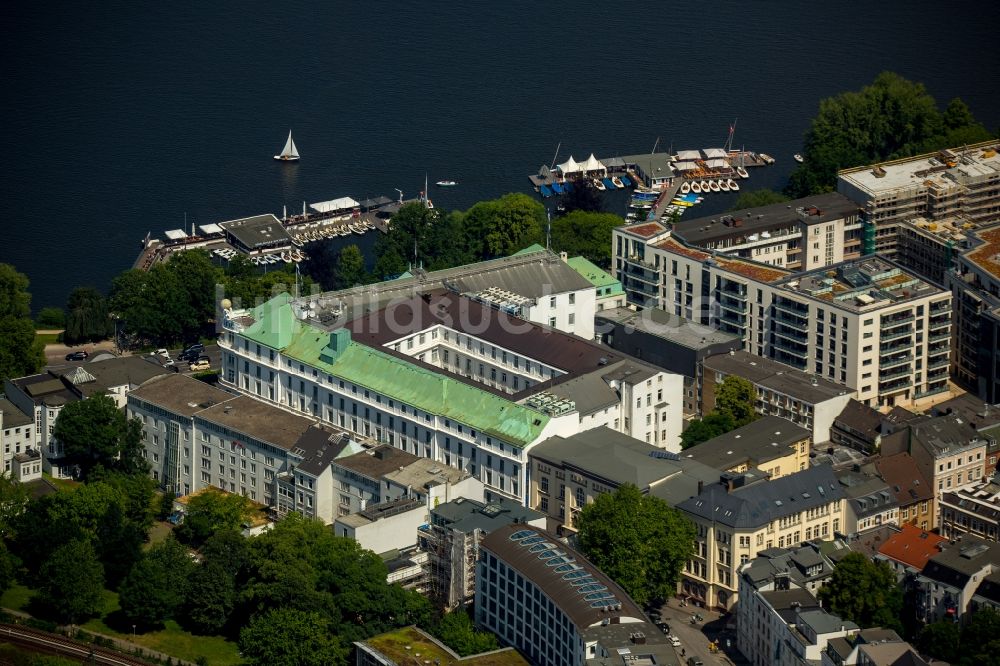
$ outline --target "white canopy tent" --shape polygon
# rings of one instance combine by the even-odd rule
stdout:
[[[564,175],[573,173],[577,173],[581,171],[581,166],[571,155],[567,161],[557,165],[557,169]]]
[[[727,154],[725,150],[718,148],[710,148],[703,150],[705,157],[709,159],[725,158]]]
[[[692,161],[701,159],[702,156],[700,151],[696,150],[683,150],[678,152],[676,156],[678,161]]]
[[[320,213],[324,213],[333,211],[348,210],[359,206],[359,203],[350,197],[342,197],[336,199],[318,203],[310,204],[310,208]]]
[[[591,154],[586,161],[582,163],[581,167],[584,172],[589,172],[600,171],[606,174],[607,170],[604,164],[602,163],[591,153]]]
[[[699,167],[692,161],[675,162],[672,168],[676,171],[681,172],[692,171],[697,169]]]
[[[180,240],[188,237],[188,234],[181,229],[166,230],[165,233],[166,237],[170,240]]]
[[[199,225],[199,229],[200,229],[204,235],[223,234],[223,229],[216,223],[204,225]]]
[[[715,159],[706,160],[705,165],[706,167],[712,169],[724,169],[729,168],[729,163],[724,159],[717,158]]]

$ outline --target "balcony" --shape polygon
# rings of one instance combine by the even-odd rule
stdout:
[[[946,383],[942,384],[937,384],[933,386],[929,385],[926,391],[915,391],[914,398],[921,398],[942,393],[947,392],[948,388]]]
[[[802,331],[789,328],[791,327],[779,325],[773,331],[776,336],[780,336],[786,339],[803,344],[808,344],[808,334]]]
[[[892,332],[887,334],[883,333],[880,337],[880,342],[884,343],[890,341],[912,336],[913,332],[913,328],[911,326],[907,326],[906,328]]]
[[[951,335],[950,330],[937,333],[932,333],[928,335],[928,342],[931,343],[937,342],[939,341],[950,340]]]
[[[899,356],[883,359],[880,360],[879,366],[880,370],[902,364],[908,363],[912,361],[914,357],[912,353],[906,353]]]
[[[928,327],[931,331],[932,330],[943,327],[950,326],[951,321],[950,317],[946,317],[938,318],[935,317],[930,319]]]
[[[807,321],[809,310],[807,305],[802,304],[784,299],[778,299],[773,302],[774,307]]]
[[[936,356],[941,354],[950,353],[950,344],[939,344],[937,345],[930,345],[928,348],[928,356]]]
[[[888,317],[881,320],[881,327],[883,331],[914,321],[915,317],[912,313],[906,313],[905,315],[901,316]]]
[[[648,271],[641,269],[630,269],[624,272],[624,275],[635,280],[641,280],[641,281],[653,284],[658,284],[658,277],[656,273],[652,271]]]
[[[950,300],[946,301],[940,301],[936,303],[932,303],[929,308],[929,313],[932,315],[936,315],[952,311],[952,305]]]
[[[772,348],[803,359],[808,358],[809,352],[809,346],[787,341],[780,338],[776,338],[771,343]]]
[[[950,360],[947,356],[940,359],[927,363],[927,369],[932,370],[936,368],[946,367],[950,365]]]
[[[747,300],[747,295],[745,291],[741,291],[729,289],[719,289],[719,295],[743,302],[744,304]]]
[[[742,328],[747,326],[746,317],[741,314],[732,314],[729,310],[725,310],[720,314],[719,320],[733,326]]]
[[[888,370],[880,371],[879,377],[879,381],[883,382],[906,375],[912,374],[912,367],[909,365],[904,365]]]
[[[804,330],[808,328],[808,319],[788,315],[782,312],[779,312],[772,316],[772,320],[778,323],[798,329]]]
[[[912,378],[908,377],[888,382],[879,382],[879,393],[884,394],[891,393],[906,389],[912,385]]]
[[[728,311],[738,313],[736,314],[745,315],[747,311],[745,303],[731,303],[724,299],[720,299],[718,302],[721,308]]]

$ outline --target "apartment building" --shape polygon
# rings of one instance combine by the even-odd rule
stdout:
[[[976,230],[981,226],[962,217],[932,221],[920,217],[900,222],[897,228],[897,244],[896,261],[901,265],[938,285],[946,285],[946,275],[958,267],[958,256],[973,245],[968,239],[970,230]]]
[[[714,469],[735,474],[741,474],[757,468],[773,481],[806,469],[809,465],[811,442],[810,432],[784,419],[773,416],[764,416],[746,425],[689,448],[682,453],[682,458],[693,460]]]
[[[935,222],[961,215],[978,224],[1000,220],[1000,158],[997,141],[992,141],[841,171],[838,175],[837,191],[864,207],[864,220],[870,225],[863,232],[863,254],[874,252],[891,259],[896,253],[898,229],[901,223],[919,217]]]
[[[718,479],[718,470],[680,455],[671,453],[604,427],[598,427],[567,437],[555,436],[535,445],[529,454],[530,480],[529,505],[547,516],[549,529],[559,534],[574,533],[579,512],[601,494],[613,492],[623,484],[630,483],[641,490],[675,503],[696,493],[699,483],[711,483]]]
[[[598,312],[595,321],[596,334],[601,343],[611,348],[651,364],[668,372],[681,375],[684,379],[684,414],[686,418],[702,415],[703,360],[708,357],[742,348],[742,341],[736,336],[692,321],[658,308],[649,308],[639,311],[622,307]]]
[[[919,528],[912,524],[903,524],[899,532],[892,535],[880,546],[874,559],[880,561],[888,563],[896,573],[898,580],[903,581],[908,576],[915,576],[922,571],[931,557],[941,552],[941,543],[948,540],[937,534]]]
[[[966,488],[962,488],[943,493],[940,500],[940,532],[945,538],[954,539],[961,535],[972,535],[988,541],[1000,541],[1000,481],[992,478]]]
[[[812,441],[818,444],[830,441],[833,422],[853,398],[854,392],[845,386],[771,359],[751,354],[741,349],[727,353],[709,356],[704,359],[704,386],[700,411],[705,415],[715,409],[715,393],[720,384],[730,375],[744,378],[752,383],[756,391],[755,409],[759,414],[780,417],[810,431]]]
[[[52,436],[59,413],[66,404],[101,394],[110,395],[120,408],[124,406],[127,393],[152,378],[169,372],[157,363],[141,357],[124,357],[92,362],[65,371],[51,370],[44,373],[4,381],[4,393],[6,398],[17,410],[31,417],[34,425],[31,429],[34,439],[31,445],[42,453],[44,471],[58,478],[72,477],[76,467],[64,464],[62,447]]]
[[[438,505],[430,511],[430,518],[418,528],[419,547],[428,554],[427,568],[428,592],[448,609],[471,604],[475,595],[476,565],[480,557],[479,545],[485,536],[501,527],[509,525],[530,525],[544,530],[545,516],[512,500],[500,499],[487,503],[462,497]]]
[[[880,456],[873,461],[872,465],[879,477],[885,481],[894,497],[898,510],[898,524],[902,526],[911,525],[926,533],[937,526],[934,521],[936,501],[933,482],[925,476],[912,456],[907,451],[891,455]]]
[[[159,486],[182,496],[193,494],[209,487],[240,494],[269,507],[279,516],[293,511],[331,523],[335,516],[334,487],[331,466],[336,457],[360,450],[360,446],[344,433],[250,398],[231,394],[184,375],[168,374],[149,381],[128,394],[126,410],[128,417],[139,419],[143,425],[142,442],[152,476]]]
[[[915,579],[915,587],[918,596],[917,609],[919,618],[925,622],[933,622],[945,620],[958,621],[970,610],[973,596],[988,577],[1000,572],[1000,546],[995,542],[982,540],[970,535],[964,535],[956,539],[938,544],[941,552],[931,556],[921,572]]]
[[[994,227],[967,232],[966,245],[970,248],[956,254],[954,268],[945,275],[945,284],[953,294],[955,338],[952,355],[952,371],[956,380],[976,393],[981,399],[990,404],[1000,403],[1000,372],[997,361],[1000,350],[1000,263],[996,260],[1000,252],[1000,228]]]
[[[881,478],[871,473],[851,469],[839,471],[837,477],[844,491],[846,502],[844,533],[852,538],[862,538],[865,533],[888,525],[899,526],[899,506],[890,486]]]
[[[879,450],[882,438],[882,424],[884,415],[871,407],[852,398],[848,402],[843,409],[834,419],[830,432],[830,439],[832,443],[848,447],[862,452],[869,455]]]
[[[685,595],[707,606],[727,610],[737,601],[738,569],[766,549],[794,547],[807,540],[830,538],[842,530],[845,520],[845,503],[843,490],[829,466],[819,465],[773,480],[761,480],[745,484],[749,477],[730,473],[722,474],[720,482],[705,486],[697,495],[679,503],[677,508],[695,523],[697,531],[694,557],[687,563],[682,574],[681,588]]]
[[[673,236],[687,246],[716,252],[721,255],[742,258],[795,271],[807,271],[861,257],[861,238],[860,205],[841,194],[833,192],[775,204],[708,217],[681,220],[674,227]]]
[[[424,503],[420,500],[408,497],[368,505],[365,509],[352,514],[339,516],[333,522],[332,529],[336,535],[355,540],[362,548],[387,557],[413,550],[417,543],[418,528],[427,521],[427,513]]]
[[[28,451],[37,451],[34,433],[34,419],[5,398],[0,398],[0,446],[3,452],[4,472],[9,475],[12,471],[12,463],[15,456]]]
[[[749,583],[748,589],[758,589],[778,579],[787,579],[789,586],[803,589],[814,595],[832,576],[836,563],[826,555],[816,542],[807,542],[793,548],[773,548],[760,551],[757,557],[750,561],[739,569],[741,599],[743,592],[743,583]],[[846,544],[841,543],[842,547],[847,548]]]
[[[790,575],[777,571],[767,576],[753,561],[740,566],[739,601],[737,608],[737,647],[750,663],[756,666],[800,666],[819,663],[822,654],[831,639],[854,637],[861,629],[858,625],[829,613],[823,609],[812,592],[802,586]],[[828,563],[816,558],[814,568],[819,569]]]
[[[537,528],[521,525],[507,525],[492,532],[482,540],[476,578],[475,624],[496,634],[502,643],[516,648],[532,663],[554,666],[583,666],[593,659],[619,658],[626,653],[641,663],[673,663],[676,654],[661,631],[647,620],[643,612],[622,588],[571,547],[556,542],[551,534]]]
[[[850,638],[835,638],[828,640],[826,649],[822,652],[820,664],[826,666],[929,666],[928,662],[923,659],[914,648],[891,629],[871,628],[862,630]]]
[[[613,241],[616,269],[631,303],[641,307],[657,307],[740,336],[748,353],[765,356],[853,389],[859,402],[879,407],[902,404],[947,390],[950,344],[951,294],[884,259],[872,256],[794,275],[785,270],[689,247],[676,240],[662,225],[651,223],[616,228]],[[637,289],[632,286],[638,271],[642,274],[642,283]]]
[[[911,455],[923,477],[929,480],[935,493],[934,515],[931,524],[932,528],[939,524],[940,502],[944,493],[982,480],[985,467],[985,457],[989,436],[980,433],[956,415],[945,415],[906,423],[903,430],[883,439],[881,449],[884,456],[907,452]]]
[[[348,320],[348,311],[324,296],[293,299],[285,293],[250,311],[228,311],[221,340],[223,363],[222,385],[286,409],[467,472],[483,481],[490,495],[526,500],[526,450],[545,438],[605,425],[663,447],[678,448],[682,421],[682,378],[589,341],[532,323],[477,300],[442,290],[394,303]]]

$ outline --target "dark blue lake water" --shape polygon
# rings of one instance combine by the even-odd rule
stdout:
[[[439,207],[459,208],[512,191],[530,191],[526,175],[549,161],[561,141],[560,160],[649,151],[659,136],[660,150],[719,146],[737,117],[736,144],[777,156],[777,166],[754,171],[749,187],[781,187],[820,98],[869,83],[880,70],[891,69],[924,83],[941,103],[960,95],[991,129],[1000,126],[1000,49],[995,48],[995,20],[939,2],[815,3],[788,1],[623,4],[582,0],[563,4],[512,2],[383,2],[39,3],[20,0],[0,6],[5,35],[0,48],[6,71],[0,125],[6,163],[2,177],[0,261],[12,263],[31,277],[35,308],[62,304],[71,288],[85,283],[104,288],[116,273],[132,265],[142,236],[191,223],[203,224],[343,196],[416,195],[428,178],[457,180],[459,187],[432,192]],[[292,168],[271,160],[292,128],[303,160]],[[731,195],[713,195],[701,210],[707,213],[725,208]]]

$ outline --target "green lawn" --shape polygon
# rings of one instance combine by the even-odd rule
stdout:
[[[148,541],[143,546],[143,550],[148,550],[154,545],[163,541],[166,540],[167,536],[172,532],[173,526],[169,523],[165,521],[155,521],[148,534]]]
[[[50,482],[60,490],[74,490],[81,486],[81,483],[70,479],[52,477],[51,475],[44,473],[45,479]]]
[[[162,630],[135,634],[134,639],[130,628],[120,632],[104,623],[108,616],[119,611],[118,596],[115,592],[105,591],[100,618],[95,618],[80,626],[83,630],[107,635],[130,641],[148,648],[185,660],[194,662],[203,655],[211,666],[236,666],[241,663],[236,644],[217,636],[196,636],[184,630],[175,622],[169,621]],[[22,585],[15,584],[0,597],[0,605],[6,608],[22,611],[35,591]]]
[[[56,344],[60,342],[61,334],[41,333],[36,333],[36,339],[43,341],[44,345]]]

